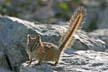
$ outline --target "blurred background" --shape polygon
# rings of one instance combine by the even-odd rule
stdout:
[[[37,21],[41,23],[54,24],[61,24],[65,22],[69,21],[70,18],[74,11],[78,6],[82,5],[86,8],[87,8],[88,15],[87,16],[86,24],[83,29],[84,29],[89,32],[94,30],[98,28],[104,28],[108,27],[108,24],[105,23],[108,23],[108,0],[0,0],[0,14],[3,15],[11,16],[20,18],[26,20],[30,21],[37,22]]]
[[[69,72],[67,71],[74,72],[108,72],[108,0],[0,0],[0,72],[11,72],[9,71],[2,71],[7,69],[12,70],[15,72],[54,72],[52,71],[61,72]],[[37,69],[34,65],[33,68],[27,67],[29,66],[22,63],[26,63],[27,60],[28,62],[28,56],[25,49],[27,48],[27,34],[34,35],[40,34],[42,38],[42,41],[53,43],[57,45],[62,41],[62,37],[64,37],[66,30],[69,26],[67,22],[69,22],[70,17],[72,16],[74,12],[80,5],[84,6],[87,10],[87,14],[85,22],[85,24],[83,24],[82,30],[75,35],[75,39],[76,39],[73,45],[73,47],[63,54],[63,58],[60,64],[60,66],[54,67],[50,67],[50,65],[47,66],[46,64],[41,66],[37,66]],[[42,71],[45,69],[47,71]],[[42,25],[40,24],[44,24],[44,25]],[[45,25],[45,24],[49,24],[47,25]],[[32,22],[27,22],[30,21]],[[38,25],[33,25],[36,24]],[[1,69],[4,68],[3,70]]]

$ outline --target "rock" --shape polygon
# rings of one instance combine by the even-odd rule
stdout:
[[[89,36],[96,38],[98,38],[102,40],[106,43],[106,47],[108,47],[108,34],[107,36],[108,32],[108,29],[99,29],[97,30],[96,30],[92,32],[89,33]]]
[[[37,65],[31,66],[32,67],[27,66],[27,63],[23,63],[20,68],[20,72],[102,72],[106,71],[107,72],[108,70],[107,66],[108,62],[107,57],[108,59],[108,53],[106,52],[99,52],[91,50],[83,51],[81,50],[77,51],[73,51],[73,49],[68,49],[60,56],[62,56],[60,60],[60,63],[56,66],[52,66],[48,64],[43,64],[39,65],[35,66]]]
[[[3,68],[0,68],[0,72],[13,72],[13,71]]]
[[[26,64],[23,64],[20,68],[20,72],[53,72],[53,70],[51,66],[47,64],[39,65],[40,66],[28,67],[24,65]]]
[[[57,44],[59,43],[59,40],[61,35],[65,30],[66,32],[65,28],[66,29],[65,27],[57,25],[49,26],[51,25],[35,25],[34,23],[26,21],[13,17],[11,17],[1,16],[0,19],[0,50],[3,51],[7,51],[5,52],[9,59],[11,65],[13,69],[19,66],[21,63],[27,61],[25,60],[29,60],[28,59],[27,55],[25,51],[27,39],[27,34],[32,34],[30,35],[34,36],[38,34],[40,34],[42,36],[42,40],[45,41],[51,42]]]
[[[79,31],[77,34],[76,36],[75,34],[75,38],[76,40],[74,44],[73,43],[73,48],[78,49],[80,49],[85,50],[83,49],[87,50],[89,49],[92,50],[101,51],[105,51],[106,49],[106,43],[100,39],[98,38],[89,37],[89,35],[87,35],[87,33],[83,31]]]
[[[0,52],[0,68],[5,68],[9,69],[9,67],[6,57],[3,52]]]
[[[24,35],[26,32],[24,31],[26,31],[22,24],[21,24],[17,22],[15,22],[15,20],[8,17],[0,17],[0,42],[1,40],[0,44],[1,42],[3,49],[2,47],[3,51],[7,51],[5,52],[7,56],[8,54],[9,61],[12,63],[10,63],[12,67],[16,66],[16,65],[21,63],[25,61],[27,58],[25,53],[23,49],[25,48],[22,46],[25,46],[22,41],[25,41],[23,39]]]
[[[10,66],[11,66],[13,70],[17,71],[19,70],[19,66],[24,62],[28,60],[28,56],[25,50],[26,46],[27,38],[27,34],[31,34],[33,36],[37,36],[35,35],[40,34],[42,37],[42,41],[45,41],[53,43],[57,45],[59,44],[60,37],[64,34],[65,34],[66,31],[69,25],[68,24],[62,25],[56,25],[58,24],[53,25],[49,24],[50,25],[44,24],[35,24],[32,22],[27,21],[23,20],[13,17],[1,16],[0,19],[0,51],[4,52],[5,50],[5,53],[7,56],[9,60],[10,64]],[[105,50],[105,44],[102,40],[95,38],[97,39],[93,38],[91,38],[84,32],[83,31],[79,32],[76,36],[75,34],[76,41],[73,47],[74,49],[78,48],[79,49],[89,49],[98,51],[102,51]],[[85,64],[82,60],[81,64]],[[43,65],[46,66],[48,65]],[[48,70],[50,70],[49,68]],[[59,67],[58,68],[59,70]]]

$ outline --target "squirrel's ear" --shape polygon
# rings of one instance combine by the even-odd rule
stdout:
[[[39,35],[39,34],[35,37],[39,39],[42,37]]]
[[[29,33],[27,36],[27,40],[28,38],[30,41],[31,37]]]

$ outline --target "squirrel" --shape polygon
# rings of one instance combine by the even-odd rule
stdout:
[[[33,58],[39,61],[38,62],[37,64],[40,64],[44,62],[47,63],[49,61],[53,61],[54,63],[55,64],[50,63],[50,64],[55,65],[57,65],[59,61],[60,56],[63,51],[63,49],[66,49],[71,42],[72,44],[74,37],[74,35],[78,29],[79,29],[83,22],[85,18],[86,12],[85,8],[81,6],[79,7],[77,7],[79,8],[75,11],[74,16],[72,16],[69,23],[70,23],[69,29],[67,30],[66,35],[65,35],[63,40],[61,44],[58,46],[54,45],[53,43],[43,42],[42,43],[41,37],[42,36],[38,35],[34,37],[31,37],[28,33],[27,38],[27,46],[26,50],[28,54],[30,61],[29,59],[29,64],[31,64],[31,63],[33,59]]]

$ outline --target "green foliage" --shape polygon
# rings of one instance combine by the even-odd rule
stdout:
[[[7,14],[9,14],[9,10],[8,10],[6,5],[0,5],[0,13],[4,15],[5,14],[9,15]]]
[[[60,9],[66,12],[67,10],[67,12],[71,10],[70,9],[69,5],[65,2],[61,3],[59,3],[58,6]]]
[[[69,16],[67,13],[60,13],[60,12],[56,14],[55,17],[64,19],[65,21],[69,20],[70,17]]]
[[[68,20],[70,16],[70,14],[72,11],[72,10],[68,3],[67,2],[63,2],[58,4],[57,5],[58,10],[59,8],[59,12],[54,16],[58,18],[63,18],[64,20]]]
[[[29,7],[30,9],[31,1],[32,0],[27,0],[26,2],[22,3],[17,3],[15,4],[11,1],[13,0],[5,0],[4,4],[1,4],[0,7],[0,12],[2,15],[6,15],[18,17],[22,12],[27,10],[27,12]]]
[[[71,0],[76,3],[81,3],[81,0]]]
[[[15,7],[17,6],[13,6],[12,1],[13,0],[5,0],[3,5],[2,3],[0,6],[0,11],[1,15],[3,15],[16,16],[17,18],[18,14],[17,9]]]
[[[13,0],[5,0],[5,4],[7,5],[11,5],[12,1]]]
[[[43,6],[42,0],[37,0],[38,4],[41,6]]]
[[[0,13],[3,15],[16,16],[18,16],[18,13],[13,9],[9,6],[4,4],[5,5],[0,5]]]
[[[1,4],[0,7],[0,13],[4,15],[4,14],[9,15],[10,13],[9,7],[10,7],[12,0],[5,0],[5,3],[4,1],[5,4]]]

